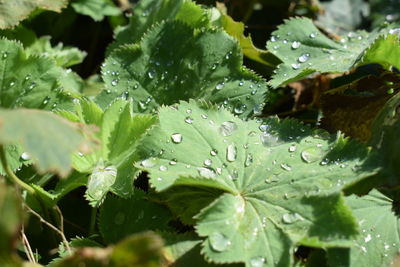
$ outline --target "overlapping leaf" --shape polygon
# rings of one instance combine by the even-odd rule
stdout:
[[[78,0],[74,2],[71,5],[77,13],[78,13],[90,16],[93,20],[98,21],[99,21],[103,20],[105,16],[116,16],[120,14],[121,14],[121,12],[118,7],[116,7],[114,3],[110,0]]]
[[[132,16],[128,25],[117,30],[115,42],[110,45],[109,50],[110,51],[124,44],[130,44],[139,42],[142,37],[145,33],[148,30],[153,26],[163,21],[175,20],[186,23],[194,27],[201,27],[209,25],[208,13],[199,6],[190,0],[141,0],[134,8],[134,15]]]
[[[59,104],[71,102],[71,97],[63,94],[59,82],[60,76],[62,76],[62,69],[57,66],[50,59],[43,57],[31,56],[27,56],[21,45],[13,41],[2,39],[0,41],[0,72],[4,74],[0,78],[0,106],[6,108],[21,107],[45,109],[55,108]]]
[[[394,258],[398,253],[400,246],[400,233],[398,207],[396,207],[396,203],[376,190],[372,190],[368,195],[361,197],[357,197],[353,196],[346,198],[346,202],[352,208],[354,216],[357,218],[359,226],[361,230],[361,235],[357,238],[355,246],[349,249],[328,249],[328,261],[331,266],[350,266],[354,267],[371,266],[388,266],[393,263]]]
[[[134,102],[133,109],[138,112],[149,112],[164,104],[171,104],[191,98],[202,98],[226,106],[241,117],[248,117],[261,112],[267,87],[264,81],[249,70],[243,67],[241,49],[235,40],[223,31],[215,30],[209,30],[199,31],[182,23],[168,22],[156,26],[149,31],[138,45],[125,46],[115,51],[108,57],[102,70],[107,89],[98,96],[97,100],[103,107],[117,97],[132,98]]]
[[[68,0],[21,0],[17,1],[4,1],[0,2],[0,29],[10,28],[18,24],[22,20],[26,18],[31,12],[38,8],[45,9],[53,11],[60,12],[62,8],[66,7]]]
[[[18,109],[16,110],[0,110],[0,142],[3,144],[20,144],[27,153],[27,157],[31,158],[37,165],[38,171],[42,173],[48,171],[57,173],[61,176],[66,176],[70,170],[72,154],[77,151],[82,144],[84,140],[76,125],[74,125],[59,117],[49,112],[37,110]]]
[[[271,39],[267,44],[267,48],[285,63],[278,66],[276,73],[270,83],[274,87],[301,79],[315,72],[343,72],[348,71],[361,64],[378,63],[385,65],[389,65],[392,63],[398,64],[394,59],[382,57],[394,53],[398,53],[398,42],[396,37],[383,37],[374,43],[379,34],[377,31],[372,33],[360,32],[351,32],[344,37],[338,42],[331,40],[316,28],[310,19],[304,18],[295,18],[286,21],[283,25],[279,26],[277,31],[273,32]],[[386,33],[390,33],[394,31],[387,30]]]
[[[138,174],[138,170],[131,165],[138,156],[136,152],[136,147],[141,137],[147,130],[151,126],[155,123],[155,117],[148,115],[134,115],[132,112],[132,103],[121,99],[117,99],[104,111],[94,103],[89,101],[81,101],[76,106],[76,113],[64,112],[60,112],[60,114],[72,121],[79,121],[88,124],[95,124],[99,129],[97,135],[101,143],[100,149],[88,154],[80,153],[74,155],[74,168],[83,173],[92,173],[87,186],[91,185],[88,189],[91,193],[89,198],[96,205],[102,201],[109,189],[121,197],[129,197],[133,192],[133,178]]]
[[[317,247],[348,246],[357,234],[357,226],[340,193],[342,188],[376,172],[366,162],[368,152],[363,146],[350,141],[339,135],[335,139],[324,132],[314,131],[292,120],[278,121],[274,119],[268,120],[261,124],[254,121],[245,122],[235,117],[224,109],[206,108],[202,105],[182,102],[179,106],[165,107],[160,110],[160,125],[155,128],[143,142],[141,149],[149,158],[140,163],[141,169],[149,171],[151,184],[158,190],[177,187],[186,187],[188,194],[193,191],[192,202],[187,196],[185,204],[188,208],[201,192],[220,190],[220,195],[210,204],[203,208],[197,216],[196,230],[199,235],[206,237],[202,251],[208,259],[218,263],[237,262],[244,262],[249,266],[285,266],[292,263],[292,252],[294,247],[300,244]]]

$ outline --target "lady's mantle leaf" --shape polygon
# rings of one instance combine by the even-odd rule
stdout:
[[[135,102],[133,107],[134,111],[143,112],[149,112],[164,104],[171,104],[191,98],[203,98],[214,103],[218,103],[228,107],[238,115],[242,117],[247,117],[261,112],[267,87],[263,80],[253,73],[242,66],[242,58],[241,49],[236,41],[223,31],[206,30],[200,31],[180,23],[174,22],[160,24],[149,31],[142,40],[140,45],[126,46],[115,51],[108,57],[102,70],[107,89],[96,100],[104,106],[117,97],[133,98]]]
[[[115,4],[110,0],[78,0],[72,3],[71,4],[71,5],[77,13],[78,13],[90,16],[93,20],[98,21],[99,21],[103,20],[105,16],[116,16],[121,14],[121,12],[119,8],[115,6]]]
[[[16,110],[0,110],[0,143],[5,144],[20,144],[25,150],[27,154],[37,165],[39,172],[43,173],[47,171],[53,171],[57,173],[61,176],[66,176],[70,170],[72,153],[76,152],[82,143],[83,139],[76,126],[49,112],[37,110],[18,109]]]
[[[3,39],[0,39],[0,72],[4,74],[0,78],[0,107],[10,108],[17,107],[21,107],[45,109],[55,108],[58,103],[71,99],[62,93],[59,85],[59,79],[64,76],[63,70],[57,66],[53,61],[47,58],[27,55],[20,44],[16,42]]]
[[[314,131],[293,120],[278,121],[273,119],[260,123],[253,121],[244,122],[225,110],[213,108],[207,109],[193,102],[189,103],[183,102],[177,106],[160,108],[160,125],[154,128],[143,142],[141,148],[147,159],[140,163],[141,168],[149,172],[151,184],[158,190],[179,186],[186,186],[189,193],[190,188],[217,189],[225,191],[197,215],[198,222],[196,228],[199,235],[207,237],[202,250],[206,257],[216,262],[244,262],[249,266],[285,266],[292,262],[291,254],[295,246],[300,244],[317,247],[348,246],[357,233],[357,228],[350,211],[346,206],[340,193],[343,187],[376,172],[365,163],[369,153],[364,147],[339,136],[335,138],[331,137],[324,132]],[[186,198],[187,206],[191,206],[190,199]],[[193,200],[198,197],[193,189]]]
[[[66,7],[68,0],[25,0],[11,1],[8,0],[0,2],[0,29],[10,28],[18,24],[22,20],[26,18],[31,12],[38,8],[45,9],[53,11],[60,12],[62,8]]]
[[[343,72],[348,71],[361,64],[378,63],[385,65],[398,64],[395,59],[383,57],[382,55],[398,54],[397,48],[398,44],[397,37],[382,37],[374,43],[379,34],[378,32],[367,33],[365,32],[350,33],[339,42],[335,42],[327,37],[315,27],[311,20],[306,18],[294,18],[287,21],[274,32],[267,46],[270,51],[284,62],[278,66],[276,73],[270,83],[274,87],[301,79],[314,72]],[[393,30],[386,30],[382,33],[394,33]]]
[[[328,259],[330,266],[350,266],[354,267],[373,266],[389,266],[398,253],[400,246],[400,223],[397,204],[376,190],[372,190],[368,195],[361,197],[352,196],[345,199],[353,211],[354,216],[356,217],[362,234],[357,238],[355,246],[349,249],[328,249]]]
[[[132,103],[121,99],[117,99],[104,111],[94,103],[90,101],[82,100],[75,108],[77,113],[59,112],[64,116],[70,120],[87,124],[94,124],[101,130],[96,134],[101,143],[101,148],[89,154],[79,153],[75,154],[73,158],[73,165],[76,170],[83,173],[92,173],[92,178],[105,173],[108,177],[107,181],[101,180],[106,183],[95,184],[100,186],[102,193],[97,200],[102,200],[106,193],[110,190],[121,197],[129,197],[133,192],[133,179],[138,174],[138,170],[132,167],[132,163],[138,159],[136,148],[141,137],[156,121],[155,117],[148,115],[134,115],[132,112]],[[98,180],[89,179],[88,187],[92,183]],[[106,168],[112,168],[112,173],[108,172]],[[116,177],[112,178],[115,173]],[[98,194],[94,191],[92,192]]]

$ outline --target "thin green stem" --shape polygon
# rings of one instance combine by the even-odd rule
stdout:
[[[95,208],[92,208],[91,212],[91,216],[89,232],[90,235],[94,234],[96,225],[97,210],[99,209]]]
[[[4,146],[2,145],[0,145],[0,160],[3,168],[10,180],[25,190],[29,193],[33,195],[35,195],[35,191],[31,186],[27,184],[17,177],[8,165],[5,153]]]

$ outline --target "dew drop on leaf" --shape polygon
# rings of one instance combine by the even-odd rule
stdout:
[[[154,158],[150,158],[150,159],[143,160],[141,163],[142,166],[146,168],[146,167],[149,168],[153,167],[157,164],[156,163]]]
[[[236,131],[238,128],[237,124],[235,122],[229,121],[225,121],[227,122],[223,122],[219,128],[219,132],[222,136],[226,137],[232,135],[234,131]]]
[[[300,221],[305,219],[300,215],[297,213],[284,213],[282,217],[282,221],[287,224],[296,223],[294,222]]]
[[[220,83],[216,85],[215,89],[219,90],[223,89],[223,88],[225,84],[226,83]]]
[[[175,133],[171,135],[171,139],[173,143],[177,144],[181,143],[183,138],[182,136],[183,135],[179,133]]]
[[[245,163],[245,167],[249,167],[252,163],[253,161],[253,157],[251,153],[248,153],[246,157]]]
[[[303,63],[307,61],[308,61],[309,57],[310,59],[310,54],[306,53],[308,54],[303,54],[298,58],[298,62]]]
[[[212,165],[212,161],[213,160],[207,159],[204,161],[204,165],[208,167]]]
[[[291,67],[295,70],[299,69],[300,68],[300,64],[296,63],[292,64],[291,63]]]
[[[165,171],[169,169],[165,166],[163,165],[162,164],[159,168],[160,171]]]
[[[289,152],[295,152],[297,148],[296,145],[291,145],[288,149]]]
[[[253,267],[263,267],[266,261],[264,257],[256,257],[251,259],[250,260],[250,266]]]
[[[240,104],[240,103],[236,105],[234,109],[235,114],[239,114],[238,115],[242,114],[246,111],[247,107],[245,104]]]
[[[224,235],[218,232],[215,232],[210,235],[209,240],[210,244],[212,249],[218,252],[222,252],[227,250],[231,244],[231,241]]]
[[[226,157],[227,161],[232,162],[236,160],[237,154],[237,149],[235,145],[231,144],[227,146],[226,153]]]
[[[177,164],[177,160],[176,159],[172,159],[169,163],[171,165],[176,165]]]
[[[291,49],[296,49],[300,47],[301,43],[297,41],[295,41],[293,42],[291,47],[293,48]]]
[[[312,163],[316,161],[320,160],[323,155],[323,151],[319,148],[311,147],[306,149],[301,152],[301,159],[307,163]]]
[[[185,120],[186,123],[191,124],[193,123],[193,118],[189,117],[186,117]]]
[[[212,156],[216,156],[218,153],[219,152],[215,149],[213,149],[210,151],[210,155]]]
[[[282,169],[286,170],[287,171],[291,171],[292,169],[293,168],[289,165],[285,163],[284,163],[280,165]]]
[[[30,155],[26,152],[23,152],[21,156],[21,159],[25,161],[30,160],[31,159]]]
[[[215,178],[216,175],[214,171],[208,168],[206,168],[200,167],[202,168],[198,168],[198,171],[200,175],[206,178]]]

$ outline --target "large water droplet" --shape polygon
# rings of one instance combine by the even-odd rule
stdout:
[[[235,122],[231,121],[225,121],[227,122],[223,122],[219,128],[219,131],[222,136],[226,137],[232,135],[234,131],[236,131],[238,128],[237,124]]]
[[[211,234],[209,238],[210,244],[212,249],[218,252],[222,252],[228,249],[228,248],[231,244],[231,241],[224,235],[218,232],[215,232]]]
[[[295,41],[293,42],[291,47],[293,48],[291,49],[296,49],[300,47],[301,43],[297,41]]]
[[[234,112],[239,115],[244,113],[246,111],[247,107],[245,104],[240,104],[240,103],[236,105],[234,109]]]
[[[303,63],[307,61],[310,57],[310,54],[306,53],[308,54],[303,54],[298,58],[298,62]]]
[[[320,148],[316,147],[311,147],[306,149],[301,152],[301,159],[307,163],[312,163],[320,160],[323,155],[323,152]]]
[[[237,154],[237,149],[235,145],[231,144],[229,145],[228,146],[226,152],[226,159],[230,162],[232,162],[236,160]]]
[[[178,133],[175,133],[171,135],[171,138],[172,142],[176,143],[177,144],[181,143],[183,138],[182,134]]]

